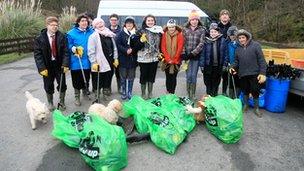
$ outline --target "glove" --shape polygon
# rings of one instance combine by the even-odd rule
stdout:
[[[79,57],[80,59],[82,57],[83,53],[83,47],[82,46],[78,46],[76,49],[76,51],[75,55]]]
[[[48,71],[49,70],[45,69],[44,70],[40,72],[40,75],[47,77],[48,75]]]
[[[266,80],[266,76],[262,74],[259,74],[257,78],[258,79],[258,83],[261,84],[265,82]]]
[[[203,73],[204,71],[204,67],[200,67],[201,72]]]
[[[64,66],[62,66],[63,72],[63,73],[67,73],[69,70],[69,68]]]
[[[97,63],[93,63],[92,67],[92,71],[98,72],[99,70],[99,65]]]
[[[183,71],[187,71],[188,67],[188,65],[189,61],[187,60],[188,61],[183,61],[181,67],[182,72]]]
[[[74,54],[76,53],[76,47],[74,46],[73,45],[72,49],[71,49]]]
[[[234,68],[230,68],[229,71],[232,75],[238,74],[237,73]]]
[[[147,38],[146,34],[144,33],[143,33],[140,38],[140,42],[144,43],[148,41]]]
[[[117,68],[119,64],[119,63],[118,59],[114,59],[114,60],[113,64],[115,68]]]
[[[163,61],[164,59],[164,55],[161,53],[159,53],[158,56],[157,56],[159,61]]]
[[[192,59],[196,57],[193,53],[189,53],[187,57],[188,59]]]

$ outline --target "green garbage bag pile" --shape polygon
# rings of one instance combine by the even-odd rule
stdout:
[[[178,146],[183,142],[189,132],[190,133],[192,131],[196,124],[192,116],[185,113],[185,105],[193,103],[189,100],[184,99],[174,95],[165,95],[158,98],[147,101],[138,96],[133,96],[128,102],[124,103],[123,108],[125,115],[133,117],[137,131],[142,134],[149,133],[152,141],[155,145],[166,152],[170,154],[174,154]]]
[[[81,112],[77,112],[73,113],[68,116],[65,116],[58,110],[53,111],[54,127],[52,134],[53,136],[61,140],[66,144],[71,147],[78,148],[81,155],[86,162],[93,168],[98,171],[105,170],[119,170],[127,166],[127,147],[126,138],[124,132],[122,128],[118,126],[109,124],[109,123],[100,117],[96,115],[91,115]]]
[[[212,134],[223,142],[228,144],[235,143],[239,141],[243,133],[243,121],[242,104],[239,99],[231,99],[227,97],[219,95],[215,97],[210,97],[205,100],[205,107],[204,112],[206,116],[206,120],[205,120],[207,128]]]

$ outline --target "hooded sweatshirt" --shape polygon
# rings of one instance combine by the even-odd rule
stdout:
[[[248,31],[244,30],[239,30],[237,36],[246,34],[248,38],[248,42],[246,46],[241,45],[237,47],[235,54],[235,62],[232,66],[239,71],[238,72],[239,77],[242,77],[252,75],[256,75],[261,74],[266,75],[267,64],[266,63],[260,44],[257,42],[252,40],[252,36],[251,35]]]

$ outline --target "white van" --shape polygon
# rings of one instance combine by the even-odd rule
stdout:
[[[101,17],[105,21],[108,26],[109,24],[109,16],[114,13],[118,14],[120,18],[120,26],[124,20],[127,16],[131,16],[135,18],[135,21],[138,27],[141,27],[143,19],[146,15],[151,14],[156,17],[157,25],[164,26],[171,17],[177,21],[178,25],[183,26],[188,20],[189,13],[193,10],[197,10],[201,18],[202,23],[206,26],[208,26],[210,22],[210,19],[206,13],[202,11],[202,10],[192,3],[188,2],[168,1],[109,1],[101,0],[99,4],[98,10],[97,17]]]

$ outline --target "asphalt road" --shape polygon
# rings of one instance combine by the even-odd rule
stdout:
[[[190,135],[185,143],[182,143],[174,155],[169,155],[155,147],[151,142],[147,142],[129,145],[128,148],[128,166],[123,170],[247,170],[304,170],[304,100],[297,96],[290,95],[286,113],[282,114],[270,113],[262,109],[264,114],[262,118],[258,118],[253,114],[252,110],[244,114],[244,134],[241,140],[235,144],[224,144],[211,135],[204,125],[198,125]],[[46,97],[43,88],[42,78],[37,73],[33,58],[32,57],[16,62],[0,66],[0,95],[1,93],[0,106],[1,111],[0,118],[0,170],[20,170],[24,171],[39,170],[43,171],[54,170],[58,171],[65,170],[92,170],[81,157],[77,149],[71,149],[51,136],[52,124],[52,119],[45,125],[39,124],[37,130],[33,131],[30,126],[29,119],[25,107],[26,99],[23,93],[27,90],[31,92],[34,96],[46,102]],[[91,103],[90,101],[83,101],[82,107],[75,107],[73,103],[74,98],[70,74],[67,78],[68,88],[66,102],[68,108],[65,114],[78,110],[86,111]],[[156,82],[154,89],[154,96],[158,96],[165,93],[165,78],[162,72],[158,71]],[[185,73],[180,72],[178,78],[177,95],[183,96],[186,95],[185,88]],[[199,75],[197,93],[197,97],[201,96],[204,92],[201,73]],[[136,78],[134,90],[136,94],[140,95],[140,86]],[[113,98],[119,98],[116,88],[115,81],[113,81]],[[58,94],[55,95],[55,105],[57,102]]]

